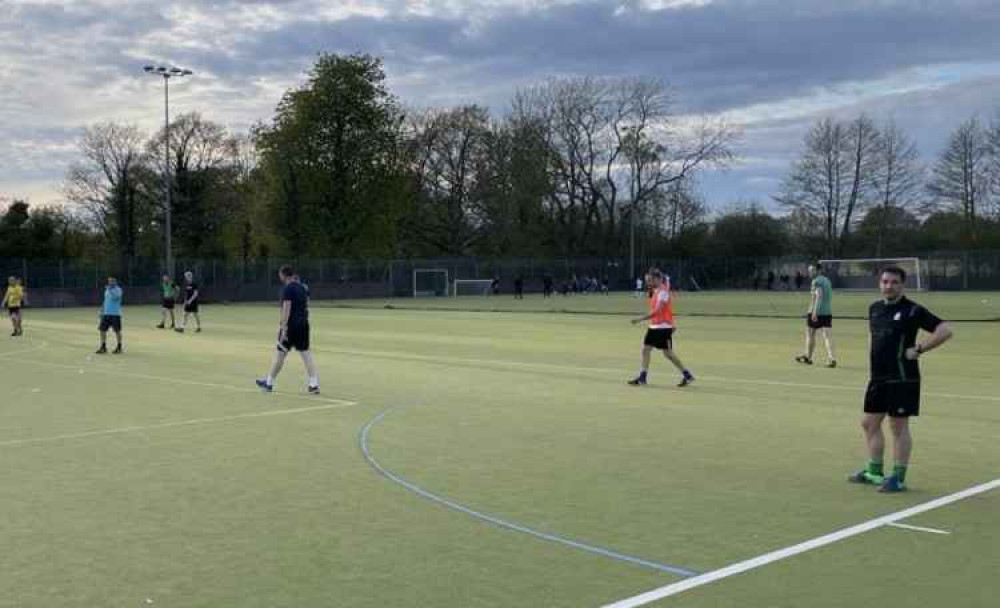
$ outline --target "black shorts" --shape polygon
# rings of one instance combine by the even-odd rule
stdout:
[[[199,313],[199,304],[197,300],[191,303],[184,305],[184,313]]]
[[[812,329],[828,328],[832,328],[832,315],[817,315],[816,322],[812,321],[811,316],[807,315],[806,319],[807,321],[807,326]]]
[[[9,315],[14,315],[20,313],[21,309],[21,307],[8,307],[8,311]]]
[[[102,315],[99,326],[99,331],[104,332],[108,331],[108,329],[112,329],[117,332],[120,332],[122,327],[121,317],[117,315]]]
[[[173,310],[175,306],[175,300],[172,298],[163,298],[161,302],[161,308],[166,309]]]
[[[907,417],[919,415],[920,397],[920,381],[869,381],[865,397],[864,408],[864,413],[881,414],[887,414],[892,417]]]
[[[294,349],[301,352],[310,350],[310,328],[308,323],[301,325],[291,325],[287,328],[285,340],[278,342],[279,350],[285,352]]]
[[[674,332],[674,328],[649,328],[644,339],[644,345],[649,346],[661,350],[672,350],[672,336]]]

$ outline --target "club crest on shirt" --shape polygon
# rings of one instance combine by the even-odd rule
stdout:
[[[896,312],[893,318],[894,321],[899,321],[901,318],[901,312]]]

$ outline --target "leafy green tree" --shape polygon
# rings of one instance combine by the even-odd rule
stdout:
[[[322,54],[312,69],[305,84],[285,94],[271,123],[257,131],[257,142],[262,168],[267,177],[271,214],[292,255],[366,255],[391,253],[400,216],[398,209],[409,188],[404,175],[405,161],[400,143],[402,112],[395,98],[387,90],[381,60],[369,55]]]

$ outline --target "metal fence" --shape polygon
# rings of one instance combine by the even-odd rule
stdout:
[[[499,279],[505,291],[510,290],[515,278],[522,277],[526,291],[541,291],[544,277],[550,277],[557,289],[590,280],[605,281],[612,290],[631,289],[634,283],[627,258],[450,258],[387,260],[307,259],[260,259],[245,261],[177,259],[177,272],[193,271],[207,299],[219,301],[257,301],[273,299],[278,287],[276,270],[283,263],[293,264],[318,298],[403,297],[412,296],[414,269],[445,269],[451,282],[456,279]],[[156,288],[162,275],[162,262],[154,259],[135,259],[123,270],[115,270],[116,263],[86,260],[0,259],[0,273],[22,277],[35,298],[34,305],[69,306],[96,302],[107,276],[113,274],[130,289],[130,301],[156,300]],[[801,256],[747,258],[717,257],[683,258],[645,258],[637,260],[636,268],[660,267],[673,277],[674,286],[684,289],[750,289],[760,284],[769,271],[793,278],[798,271],[804,274],[810,260]],[[934,252],[918,256],[926,265],[926,280],[931,290],[1000,290],[1000,250],[972,250],[952,252]]]

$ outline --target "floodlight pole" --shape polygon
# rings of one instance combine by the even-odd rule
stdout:
[[[147,65],[143,68],[147,74],[162,76],[164,83],[165,134],[164,147],[164,166],[165,212],[165,244],[166,272],[170,277],[174,277],[175,267],[172,246],[172,184],[170,170],[170,147],[169,94],[169,81],[171,77],[189,76],[194,73],[190,70],[171,67]]]

